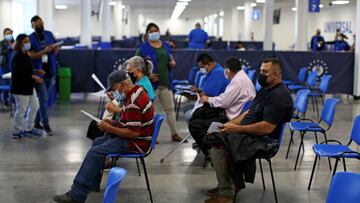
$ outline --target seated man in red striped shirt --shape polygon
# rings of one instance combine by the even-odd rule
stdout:
[[[88,194],[92,189],[99,187],[101,179],[101,171],[104,167],[105,158],[108,154],[115,153],[122,153],[136,150],[135,144],[144,150],[149,147],[150,143],[144,139],[136,139],[139,137],[147,137],[152,136],[154,112],[153,106],[148,96],[143,88],[134,85],[125,71],[120,70],[112,73],[108,77],[108,91],[112,91],[114,98],[123,99],[124,106],[119,121],[101,121],[98,125],[100,130],[104,131],[105,135],[94,140],[93,144],[86,156],[79,171],[74,180],[70,191],[61,195],[56,195],[53,197],[54,201],[64,203],[84,203]]]

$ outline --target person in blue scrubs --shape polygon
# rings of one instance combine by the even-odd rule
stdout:
[[[39,100],[40,108],[35,120],[35,124],[34,127],[38,129],[43,129],[49,136],[54,134],[50,127],[47,111],[48,95],[53,90],[56,78],[56,55],[59,50],[59,46],[54,45],[55,43],[55,39],[51,31],[44,30],[44,24],[42,20],[39,16],[34,16],[31,20],[32,27],[35,31],[29,36],[31,41],[31,49],[28,53],[32,60],[32,62],[37,74],[43,78],[44,82],[42,83],[36,84],[36,89]],[[42,124],[41,126],[40,121]]]
[[[317,29],[316,31],[316,35],[313,36],[311,40],[311,50],[314,51],[321,51],[326,50],[326,48],[325,41],[323,36],[321,36],[321,32],[320,29]]]
[[[207,42],[209,42],[208,34],[202,28],[201,30],[201,25],[198,23],[196,23],[195,28],[190,32],[188,36],[189,42],[189,49],[205,49],[205,46]]]
[[[345,40],[345,38],[348,38],[343,34],[341,33],[334,42],[334,51],[348,51],[350,50],[350,46],[349,45]]]

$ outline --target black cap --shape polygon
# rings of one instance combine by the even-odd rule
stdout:
[[[127,79],[128,78],[127,73],[123,70],[117,70],[119,71],[115,71],[109,74],[107,78],[107,88],[106,92],[109,92],[113,86],[117,83],[119,83]]]

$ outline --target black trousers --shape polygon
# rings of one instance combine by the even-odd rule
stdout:
[[[189,122],[189,130],[191,135],[199,146],[199,148],[204,155],[206,156],[210,155],[208,151],[211,147],[202,141],[205,136],[206,136],[208,128],[209,128],[212,122],[216,122],[225,123],[229,121],[227,117],[224,109],[216,108],[212,108],[208,106],[204,106],[206,107],[200,107],[202,108],[196,110],[193,115]]]

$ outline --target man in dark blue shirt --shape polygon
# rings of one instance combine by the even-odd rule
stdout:
[[[205,45],[208,41],[208,35],[201,27],[199,23],[196,23],[195,28],[190,32],[188,36],[189,40],[189,49],[204,49],[205,47]]]
[[[311,40],[311,50],[314,51],[321,51],[326,50],[325,40],[324,39],[321,35],[321,33],[320,29],[317,29],[316,33],[317,34],[313,36]]]
[[[50,127],[47,112],[47,105],[48,95],[52,90],[54,86],[56,77],[56,55],[59,50],[59,46],[54,45],[55,43],[55,39],[51,31],[44,30],[44,24],[42,20],[39,16],[34,16],[31,20],[32,27],[35,31],[29,36],[31,41],[31,49],[28,53],[32,60],[34,68],[38,74],[42,76],[45,81],[36,85],[36,88],[39,99],[40,108],[35,120],[35,128],[40,129],[44,129],[48,135],[52,135],[53,133]],[[42,122],[43,126],[39,123]]]

